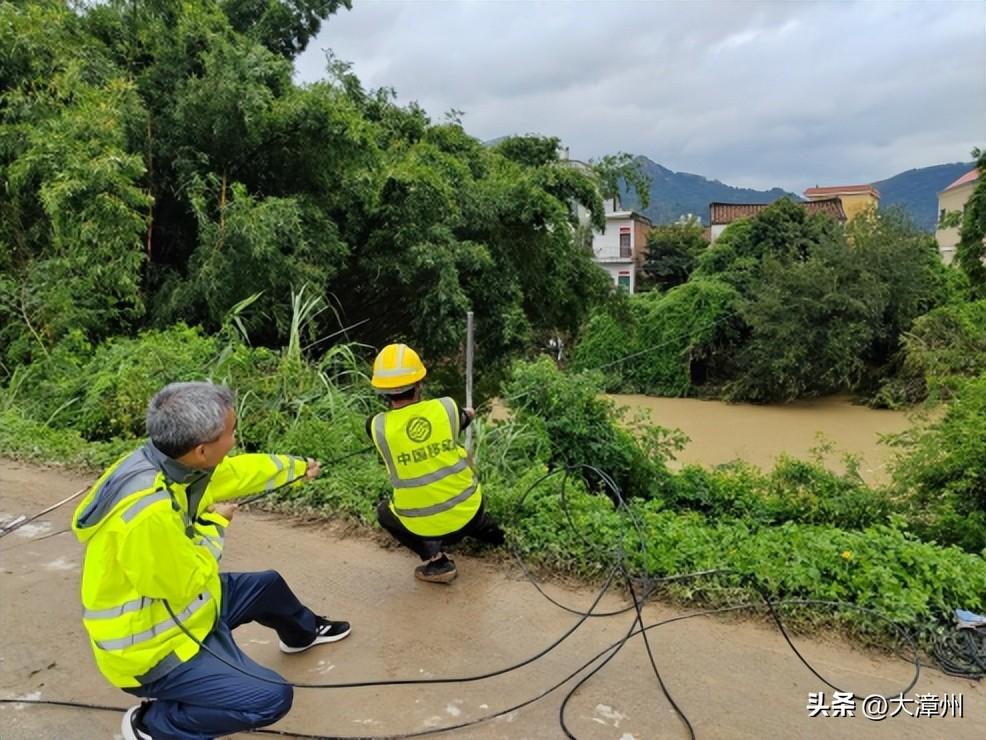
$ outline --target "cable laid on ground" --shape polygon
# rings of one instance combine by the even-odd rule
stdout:
[[[737,572],[731,569],[712,569],[693,573],[641,579],[647,585],[638,597],[631,575],[625,566],[623,545],[627,532],[625,527],[619,542],[612,552],[612,569],[588,611],[580,611],[563,605],[546,595],[530,574],[517,551],[513,551],[524,572],[540,593],[562,609],[581,616],[577,623],[546,648],[517,664],[482,674],[455,678],[403,679],[324,684],[292,683],[255,675],[230,663],[196,639],[176,617],[167,603],[166,607],[181,630],[213,656],[252,678],[270,683],[290,685],[299,688],[350,688],[397,685],[464,683],[483,680],[510,672],[538,660],[559,645],[591,617],[619,615],[633,609],[635,613],[633,623],[625,636],[602,651],[550,688],[515,706],[464,723],[386,737],[395,738],[419,737],[473,726],[527,706],[554,691],[600,660],[566,695],[559,710],[559,722],[567,737],[574,738],[565,721],[565,709],[575,693],[612,659],[634,635],[641,635],[654,673],[662,690],[691,736],[695,737],[694,729],[682,710],[673,699],[660,674],[647,637],[647,632],[654,627],[704,615],[757,607],[755,603],[725,607],[669,619],[650,625],[644,625],[642,606],[661,583],[684,578]],[[529,493],[551,476],[564,473],[560,496],[566,520],[585,545],[589,544],[575,525],[568,508],[565,484],[571,471],[583,468],[592,471],[610,492],[610,498],[638,535],[637,542],[643,547],[643,529],[635,514],[624,502],[618,487],[609,475],[593,466],[577,465],[548,472],[529,487],[517,502],[518,509]],[[598,613],[594,611],[616,576],[622,576],[632,600],[631,605],[623,609]],[[769,596],[750,576],[744,576],[761,595],[774,621],[797,656],[814,674],[830,686],[835,687],[816,672],[791,641]],[[1,699],[0,703],[33,703],[121,711],[126,708],[70,702],[40,701]],[[261,734],[324,740],[358,740],[353,737],[315,735],[276,730],[257,730]],[[818,602],[807,600],[788,600],[777,603],[823,603],[842,606],[883,617],[870,610],[839,602]],[[894,625],[911,643],[914,649],[916,670],[913,680],[901,693],[909,691],[916,683],[920,669],[915,642],[898,627]],[[247,503],[268,494],[274,490],[249,499]],[[350,457],[365,451],[360,450],[344,457]]]
[[[966,678],[977,679],[986,677],[986,626],[956,629],[934,639],[932,652],[944,672],[949,675]]]
[[[635,624],[639,623],[650,662],[661,689],[694,740],[695,734],[690,722],[670,694],[661,676],[646,638],[641,609],[643,600],[637,598],[632,587],[632,581],[623,564],[623,544],[622,539],[615,549],[614,568],[590,608],[571,629],[547,648],[520,663],[489,673],[455,679],[411,679],[335,684],[291,683],[254,675],[217,655],[195,638],[175,616],[169,604],[165,604],[173,619],[186,635],[219,660],[245,674],[268,683],[288,685],[298,688],[348,688],[374,686],[438,683],[458,683],[476,681],[510,672],[543,657],[573,633],[588,618],[603,596],[617,571],[624,575],[632,596],[632,608],[636,611]],[[625,503],[617,485],[607,473],[591,465],[577,464],[546,473],[532,484],[521,496],[516,505],[518,509],[529,493],[551,476],[560,473],[564,474],[561,492],[562,508],[570,527],[579,535],[585,545],[589,543],[578,530],[568,509],[565,493],[568,476],[572,471],[584,468],[594,472],[610,491],[619,511],[625,513],[638,534],[643,535],[641,524]],[[630,637],[629,633],[611,655],[578,683],[566,696],[561,706],[559,720],[563,730],[568,737],[575,738],[567,728],[564,717],[565,708],[578,689],[622,648]],[[765,590],[758,589],[771,611],[775,622],[791,648],[805,665],[828,685],[835,687],[822,677],[798,651],[788,635]],[[473,726],[515,709],[510,709],[461,724],[432,729],[427,731],[388,737],[414,737]],[[915,644],[914,648],[916,672],[911,684],[900,693],[905,693],[917,682],[920,668]],[[705,572],[736,572],[729,569],[719,569]],[[644,539],[641,535],[637,541],[643,546]],[[650,595],[656,584],[646,591]]]
[[[87,486],[32,516],[19,518],[0,528],[0,538],[5,536],[31,522],[84,494],[91,487]]]
[[[623,645],[628,639],[657,628],[691,619],[745,610],[757,610],[763,606],[758,601],[704,610],[668,618],[648,625],[642,630],[635,626],[628,634],[600,651],[553,686],[521,704],[499,711],[484,718],[468,724],[474,724],[501,716],[525,707],[548,695],[608,653]],[[251,733],[314,740],[397,740],[401,738],[417,737],[460,729],[469,725],[464,723],[460,725],[441,727],[403,735],[371,736],[335,736],[308,734],[286,730],[257,729]],[[56,700],[0,698],[0,704],[48,705],[124,713],[128,707]],[[775,607],[791,604],[831,604],[831,602],[795,599],[774,602]],[[873,612],[859,607],[862,611]],[[847,604],[841,606],[853,606]]]

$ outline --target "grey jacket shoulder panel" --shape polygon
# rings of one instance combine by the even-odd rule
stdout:
[[[77,517],[77,526],[81,528],[92,527],[101,523],[120,501],[135,492],[151,487],[159,473],[158,469],[145,453],[143,446],[135,451],[121,462],[103,482],[87,508]]]

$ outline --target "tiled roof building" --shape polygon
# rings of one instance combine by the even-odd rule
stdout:
[[[714,202],[710,204],[710,217],[711,241],[715,240],[730,223],[745,218],[749,218],[765,210],[771,204],[741,204]],[[847,219],[840,198],[832,197],[799,203],[810,214],[823,213],[843,224]]]
[[[868,211],[874,210],[879,206],[880,195],[879,191],[871,185],[867,184],[859,185],[844,185],[808,188],[804,192],[806,199],[812,201],[836,198],[840,200],[847,220],[851,220],[856,216]]]

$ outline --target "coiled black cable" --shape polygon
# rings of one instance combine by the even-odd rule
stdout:
[[[712,609],[645,625],[642,609],[647,600],[662,583],[717,574],[735,574],[758,591],[770,615],[791,648],[806,667],[829,686],[838,689],[814,669],[793,644],[775,608],[777,604],[823,604],[850,608],[886,619],[874,611],[846,603],[809,600],[786,600],[774,603],[767,592],[749,575],[725,568],[638,579],[645,586],[638,594],[633,577],[625,565],[624,546],[628,528],[624,528],[609,557],[612,567],[588,610],[583,611],[562,604],[547,595],[530,573],[516,547],[511,550],[526,575],[539,592],[560,608],[579,616],[578,621],[557,639],[535,654],[507,667],[471,676],[440,678],[423,678],[333,683],[293,683],[255,675],[218,655],[191,634],[166,602],[166,607],[178,627],[212,656],[257,680],[301,688],[352,688],[397,685],[462,683],[480,681],[514,671],[535,661],[552,651],[591,617],[613,616],[634,610],[634,620],[626,634],[619,640],[598,653],[554,685],[519,704],[466,722],[398,735],[373,736],[372,740],[418,737],[470,727],[523,708],[550,694],[583,672],[587,671],[567,693],[559,708],[559,723],[566,736],[575,739],[565,720],[565,710],[577,691],[599,671],[635,636],[641,635],[654,674],[662,691],[693,740],[695,733],[690,721],[673,698],[659,671],[647,634],[652,628],[694,617],[744,609],[757,609],[759,604],[749,603]],[[568,506],[566,487],[569,475],[578,470],[590,471],[597,481],[601,481],[614,505],[638,535],[636,540],[642,547],[645,540],[642,526],[632,508],[628,506],[612,477],[591,465],[579,464],[551,470],[532,483],[516,502],[515,511],[519,510],[528,495],[550,477],[563,474],[560,496],[565,519],[590,551],[594,549],[575,524]],[[603,612],[594,611],[618,575],[624,583],[632,604],[622,609]],[[125,708],[75,702],[46,700],[0,699],[0,703],[41,704],[123,712]],[[319,740],[371,740],[365,737],[316,735],[277,730],[255,730],[254,733]],[[915,674],[909,685],[899,693],[906,693],[917,683],[920,667],[916,644],[911,636],[894,623],[898,632],[914,649]],[[250,503],[278,489],[273,489],[242,502]],[[350,457],[368,450],[360,450],[345,456]]]
[[[933,654],[944,672],[949,675],[966,678],[978,679],[986,677],[986,625],[970,628],[959,628],[935,638],[932,647]]]

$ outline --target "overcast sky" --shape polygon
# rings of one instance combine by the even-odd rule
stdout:
[[[979,0],[833,2],[587,1],[511,2],[504,0],[354,0],[354,8],[331,17],[296,64],[298,82],[310,82],[324,77],[326,48],[350,63],[366,88],[395,87],[400,102],[418,101],[436,121],[452,108],[464,111],[463,124],[469,133],[484,140],[512,133],[534,132],[559,137],[574,157],[583,160],[618,151],[644,155],[673,170],[691,172],[734,185],[761,188],[777,186],[798,192],[811,185],[869,183],[914,167],[967,160],[972,147],[986,145],[986,4]]]

